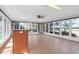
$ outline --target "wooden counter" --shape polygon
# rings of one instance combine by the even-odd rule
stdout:
[[[14,30],[13,33],[13,53],[16,54],[23,54],[28,53],[28,30]]]

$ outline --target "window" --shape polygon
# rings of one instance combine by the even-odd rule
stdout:
[[[4,40],[6,38],[10,37],[11,33],[11,21],[8,19],[3,19],[5,18],[2,19],[1,15],[0,18],[0,42],[1,44]]]
[[[0,44],[5,40],[7,39],[5,38],[9,38],[11,34],[11,21],[7,18],[5,14],[0,11]]]
[[[61,21],[61,33],[62,35],[69,36],[70,30],[70,20],[63,20],[65,21]]]
[[[3,34],[2,29],[2,17],[0,15],[0,42],[1,44],[2,36],[2,32]]]
[[[49,33],[47,32],[56,34],[60,35],[58,34],[66,36],[79,37],[79,18],[74,18],[76,19],[70,19],[58,21],[56,21],[48,23],[37,24],[35,23],[23,23],[15,22],[16,24],[15,25],[15,29],[24,29],[28,30],[26,29],[33,31],[34,32],[38,32],[36,31],[41,32],[45,32]],[[2,30],[0,27],[0,33],[1,33],[1,29]],[[0,24],[1,24],[1,20],[0,19]],[[1,28],[2,25],[0,25]],[[0,36],[1,36],[1,35],[0,34]]]
[[[30,23],[29,22],[27,28],[28,26],[28,30],[32,30],[32,24]]]
[[[46,23],[46,32],[48,32],[48,23]]]
[[[74,18],[76,19],[72,19],[72,37],[79,37],[79,18]]]
[[[41,24],[43,25],[43,32],[45,32],[45,24]]]
[[[14,27],[16,28],[13,29],[19,29],[19,22],[15,22],[17,23],[14,23]]]
[[[39,25],[35,23],[28,23],[18,22],[14,22],[12,23],[13,25],[13,29],[16,30],[30,30],[34,32],[37,32],[38,30],[37,26]]]
[[[6,30],[5,21],[0,15],[0,43],[2,43],[3,42],[5,37],[6,37]]]
[[[60,25],[59,21],[58,21],[54,22],[54,24],[55,34],[60,34]]]
[[[26,27],[26,23],[19,23],[19,28],[24,30],[28,29]]]
[[[50,33],[53,33],[53,22],[51,22],[50,25]]]
[[[32,24],[32,30],[33,32],[37,32],[37,24]]]
[[[40,32],[40,24],[38,24],[38,32]]]
[[[4,28],[5,26],[4,30],[6,27],[6,36],[10,36],[11,34],[11,21],[8,19],[4,19],[4,25],[5,23]]]

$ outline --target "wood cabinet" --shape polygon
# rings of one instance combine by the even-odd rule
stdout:
[[[28,31],[24,30],[14,30],[13,33],[13,53],[16,54],[21,54],[28,53]]]

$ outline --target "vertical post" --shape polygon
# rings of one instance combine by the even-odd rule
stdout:
[[[41,23],[40,25],[40,33],[41,31]]]
[[[37,33],[38,31],[38,23],[37,25]]]
[[[60,20],[60,35],[62,35],[62,25]]]
[[[20,23],[19,25],[19,31],[20,29]]]
[[[45,24],[45,33],[46,31],[46,22]]]
[[[48,33],[50,33],[50,23],[48,23]]]
[[[53,21],[53,34],[55,34],[55,25]]]
[[[33,32],[33,27],[31,22],[31,32]]]
[[[70,24],[69,22],[69,35],[71,38],[72,28],[72,20],[69,20]]]
[[[4,26],[4,18],[2,18],[2,38],[4,41],[4,29],[5,31]]]
[[[41,32],[43,32],[43,24],[41,24]]]

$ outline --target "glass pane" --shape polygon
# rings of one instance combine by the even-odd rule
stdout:
[[[62,35],[69,36],[69,28],[67,29],[68,28],[63,28],[61,29]]]
[[[70,28],[69,30],[70,26],[70,20],[63,20],[65,21],[61,21],[61,34],[67,36],[69,36]]]
[[[72,20],[63,20],[65,21],[61,21],[61,27],[64,28],[62,27],[66,28],[69,28],[70,26],[70,21]]]
[[[0,16],[0,32],[2,32],[2,20]]]
[[[46,24],[46,32],[48,32],[48,24]]]
[[[31,25],[31,23],[29,23],[28,26],[28,30],[32,30]]]
[[[24,27],[26,31],[27,30],[31,30],[31,23],[25,23]]]
[[[14,25],[15,29],[19,29],[19,22],[16,22],[15,27]]]
[[[33,32],[37,32],[37,24],[32,24],[32,28]]]
[[[10,23],[8,23],[6,24],[6,19],[4,19],[3,27],[4,31],[4,35],[6,38],[7,34],[7,30],[5,29],[10,29],[5,27],[7,26],[8,27],[10,25],[6,25]],[[9,31],[8,30],[8,32],[9,32]]]
[[[3,40],[2,39],[2,19],[0,15],[0,40]],[[1,41],[0,42],[1,44]]]
[[[54,22],[50,23],[50,33],[53,33],[53,23]]]
[[[27,28],[26,27],[26,23],[19,23],[20,30],[21,29],[26,30]]]
[[[11,21],[9,19],[9,35],[11,35],[11,30],[12,32],[11,25]]]
[[[2,32],[0,32],[0,40],[2,40]]]
[[[40,28],[40,24],[38,24],[38,32],[41,32]]]
[[[41,24],[43,25],[43,32],[45,32],[45,24]]]
[[[77,19],[72,19],[72,37],[79,37],[79,18],[75,18]]]
[[[60,25],[59,21],[55,22],[54,22],[55,34],[60,34]]]

